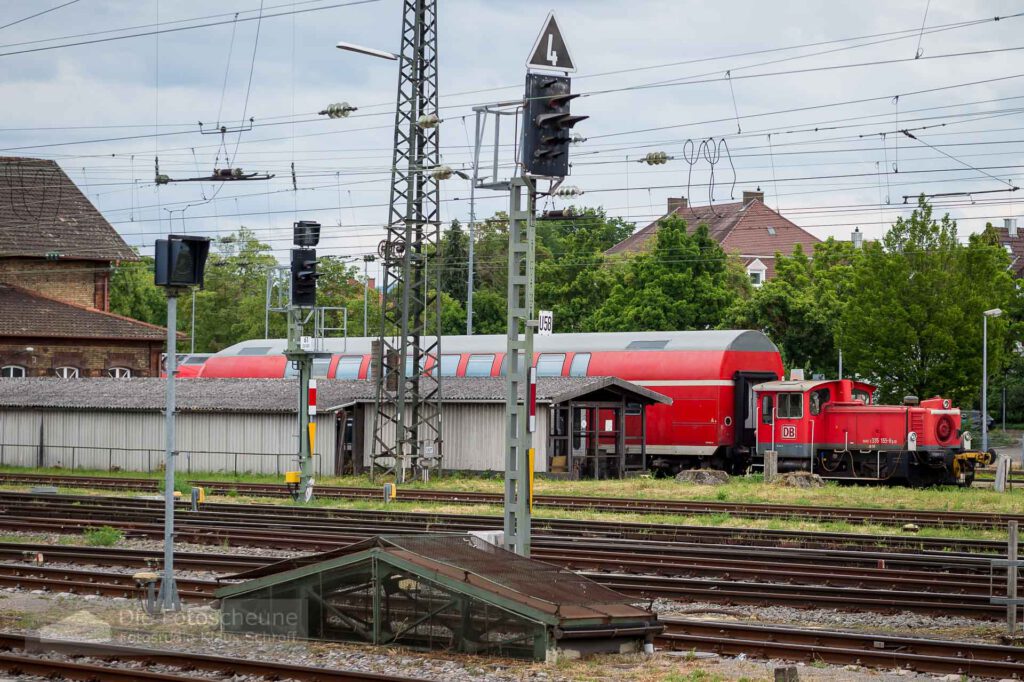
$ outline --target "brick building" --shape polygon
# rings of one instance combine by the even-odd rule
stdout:
[[[726,253],[738,257],[745,267],[753,285],[760,286],[774,274],[776,253],[790,255],[798,243],[809,256],[820,240],[766,205],[763,191],[744,191],[742,201],[711,206],[689,206],[686,198],[669,198],[666,215],[638,231],[606,251],[608,255],[625,254],[641,252],[653,246],[653,239],[658,229],[660,220],[674,214],[686,220],[691,230],[702,224],[707,224],[710,236],[718,242]]]
[[[108,312],[111,268],[121,261],[135,260],[137,256],[55,162],[41,159],[0,157],[0,377],[41,376],[158,376],[165,329]]]

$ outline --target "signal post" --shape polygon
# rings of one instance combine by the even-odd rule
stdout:
[[[510,194],[509,227],[509,263],[507,293],[507,341],[506,460],[504,500],[504,534],[506,547],[522,556],[530,556],[530,542],[534,453],[532,436],[535,425],[536,376],[533,366],[533,336],[538,323],[534,316],[534,298],[536,251],[535,211],[538,180],[550,180],[550,186],[546,193],[551,194],[567,175],[571,128],[588,117],[570,114],[571,84],[569,76],[537,73],[531,70],[570,72],[576,70],[552,12],[548,17],[528,60],[522,132],[522,173],[508,182]]]
[[[288,328],[286,358],[295,365],[299,381],[298,410],[298,453],[299,475],[297,498],[307,502],[312,499],[314,482],[312,457],[315,440],[315,423],[309,419],[315,416],[315,380],[311,384],[314,344],[313,337],[305,334],[304,327],[308,324],[316,306],[317,279],[321,276],[317,271],[317,255],[315,247],[319,241],[321,225],[313,221],[300,221],[294,224],[290,268],[290,299],[287,309]]]

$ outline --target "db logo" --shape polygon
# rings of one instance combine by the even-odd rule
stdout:
[[[797,430],[795,425],[783,425],[781,428],[781,439],[796,439],[797,435]]]

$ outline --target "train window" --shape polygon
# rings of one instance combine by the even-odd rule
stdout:
[[[440,368],[442,376],[456,376],[461,356],[457,354],[446,354],[441,356]]]
[[[828,388],[823,388],[815,391],[810,394],[810,413],[813,415],[817,415],[820,413],[823,406],[830,401],[830,392]]]
[[[238,354],[240,356],[256,356],[265,355],[271,351],[271,347],[247,347],[241,349]]]
[[[406,358],[404,372],[404,376],[408,378],[412,376],[413,372],[413,358],[410,356]],[[425,368],[427,359],[427,355],[420,356],[419,367],[421,371]]]
[[[336,371],[336,379],[347,379],[351,380],[359,378],[360,369],[363,359],[361,356],[344,356],[340,358]]]
[[[182,364],[189,365],[201,365],[205,363],[207,356],[201,355],[189,355],[186,359]]]
[[[762,415],[761,419],[763,424],[773,424],[773,416],[772,412],[773,408],[773,401],[771,395],[764,395],[761,399],[761,411]]]
[[[625,350],[657,350],[664,349],[667,345],[669,341],[667,340],[642,340],[630,342],[627,346]]]
[[[778,396],[778,404],[777,413],[778,418],[797,419],[803,418],[803,393],[780,393]]]
[[[561,376],[566,354],[541,354],[538,359],[536,367],[538,377],[542,377]]]
[[[470,377],[478,377],[491,376],[491,370],[495,357],[493,354],[479,354],[470,356],[466,367],[465,376]]]
[[[871,404],[871,399],[870,394],[866,391],[858,389],[854,389],[852,393],[854,400],[861,402],[866,405]]]
[[[500,365],[499,372],[499,376],[507,376],[507,369],[508,357],[506,353],[502,358]]]
[[[316,378],[327,378],[329,368],[332,359],[331,356],[324,356],[322,357],[314,357],[312,366],[311,377]]]
[[[576,353],[573,358],[570,367],[569,376],[578,377],[583,377],[587,376],[588,367],[591,357],[591,353]]]

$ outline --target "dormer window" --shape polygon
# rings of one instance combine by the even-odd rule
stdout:
[[[757,288],[763,285],[766,280],[767,271],[767,267],[759,258],[755,258],[752,262],[747,265],[746,271],[753,287]]]

